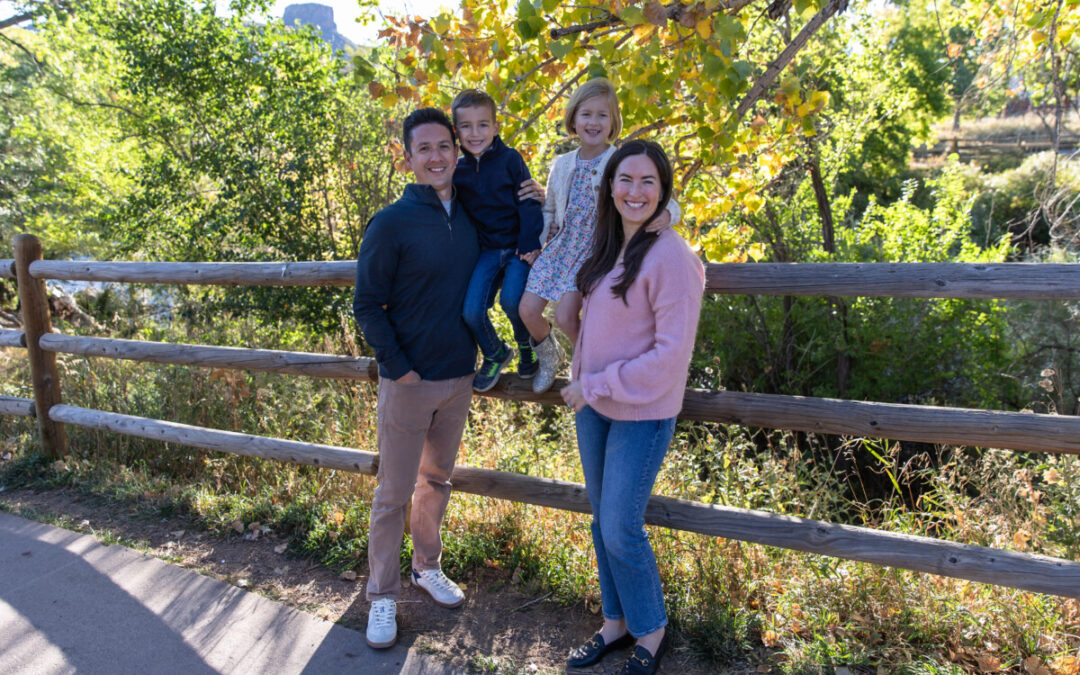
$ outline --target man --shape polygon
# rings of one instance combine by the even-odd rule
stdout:
[[[399,200],[377,213],[368,225],[359,253],[353,313],[368,343],[374,348],[380,371],[377,423],[379,454],[378,484],[372,504],[369,533],[369,579],[366,596],[371,603],[365,639],[374,648],[387,648],[396,642],[396,604],[401,588],[399,560],[406,514],[412,503],[410,526],[413,542],[412,572],[414,584],[428,592],[437,604],[455,608],[465,600],[461,589],[442,573],[440,526],[451,494],[450,479],[471,402],[476,346],[460,312],[479,248],[475,227],[453,197],[452,179],[457,157],[457,147],[452,124],[443,112],[433,108],[416,109],[403,122],[403,136],[406,164],[416,177]]]

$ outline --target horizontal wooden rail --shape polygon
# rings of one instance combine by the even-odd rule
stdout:
[[[9,396],[0,396],[0,415],[18,416],[25,417],[35,417],[34,401],[31,399],[27,399]]]
[[[684,420],[729,423],[753,427],[794,430],[837,435],[1024,450],[1080,454],[1080,417],[896,404],[737,392],[687,389],[680,418]],[[377,380],[377,364],[373,359],[319,354],[69,336],[53,333],[41,336],[38,344],[47,351],[168,364],[224,368],[360,380]],[[566,380],[558,380],[552,390],[539,396],[532,393],[530,383],[508,374],[484,396],[553,405],[563,404],[558,391]]]
[[[654,525],[795,550],[1068,597],[1080,597],[1080,563],[1043,556],[994,549],[768,513],[706,504],[654,495],[646,511],[646,521]],[[172,443],[373,475],[377,470],[378,455],[366,451],[256,436],[56,404],[48,412],[53,421]],[[458,465],[451,478],[455,490],[518,502],[584,513],[590,512],[587,496],[581,484]]]
[[[346,286],[355,284],[356,261],[316,262],[243,263],[125,262],[78,262],[43,260],[31,265],[31,274],[36,278],[112,282],[218,285],[269,286]]]
[[[752,427],[783,429],[857,437],[881,438],[943,444],[1076,454],[1080,454],[1080,417],[885,403],[723,391],[687,390],[680,418],[699,421],[716,421]]]
[[[816,296],[833,296],[1065,300],[1080,299],[1080,264],[1032,263],[971,264],[966,263],[732,263],[707,265],[706,293]],[[30,267],[31,274],[37,278],[114,282],[274,286],[350,286],[355,280],[355,262],[220,263],[74,262],[36,261]]]
[[[13,279],[16,278],[15,265],[14,259],[0,259],[0,278],[9,278]]]
[[[714,264],[707,266],[707,292],[725,294],[937,298],[1061,300],[1080,299],[1080,264],[1056,263],[1010,263],[988,264],[954,263],[741,263],[737,264]]]
[[[19,330],[0,330],[0,347],[26,347],[25,336],[24,332]]]
[[[325,378],[337,378],[367,380],[378,380],[378,367],[375,359],[313,353],[138,341],[107,338],[80,337],[53,333],[41,336],[38,344],[46,351],[167,364],[260,371]]]

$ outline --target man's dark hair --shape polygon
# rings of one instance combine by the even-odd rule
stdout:
[[[495,122],[497,113],[494,99],[485,92],[477,89],[467,89],[460,92],[454,99],[451,105],[451,111],[454,123],[457,123],[458,110],[462,108],[487,106],[491,113],[491,122]]]
[[[406,153],[411,153],[411,137],[413,129],[424,124],[437,123],[448,129],[452,140],[456,145],[457,141],[453,125],[450,120],[443,111],[436,108],[429,107],[415,110],[406,117],[403,123],[403,142]]]

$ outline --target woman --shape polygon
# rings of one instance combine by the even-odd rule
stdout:
[[[597,663],[608,651],[637,642],[622,674],[655,673],[664,651],[667,619],[655,557],[643,526],[646,504],[674,431],[675,418],[682,403],[704,287],[704,271],[701,262],[671,227],[654,234],[644,228],[671,199],[672,171],[666,155],[656,143],[634,140],[623,145],[608,162],[600,187],[595,238],[592,251],[577,275],[577,285],[584,295],[581,325],[573,358],[571,383],[561,391],[564,401],[576,411],[577,438],[593,517],[591,526],[598,565],[604,623],[600,631],[569,654],[568,666],[583,667]]]

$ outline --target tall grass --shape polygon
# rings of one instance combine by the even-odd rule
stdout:
[[[1024,665],[1044,665],[1052,672],[1068,672],[1080,646],[1080,602],[670,530],[650,527],[663,578],[669,612],[678,631],[719,665],[762,661],[776,672],[820,672],[839,665],[875,667],[881,672],[1019,671]],[[941,447],[918,463],[896,444],[847,442],[829,463],[813,459],[805,438],[717,424],[682,423],[655,489],[661,494],[1076,559],[1080,558],[1080,463],[1077,458]],[[0,442],[15,451],[15,458],[0,465],[0,485],[66,485],[138,503],[164,513],[186,511],[208,529],[227,532],[232,521],[258,521],[291,536],[290,548],[339,569],[361,566],[366,558],[366,524],[374,480],[364,476],[216,453],[70,427],[72,456],[61,463],[48,463],[37,456],[33,426],[3,419]],[[374,450],[375,390],[371,384],[161,366],[59,355],[65,403],[212,427]],[[534,591],[597,608],[599,599],[587,516],[458,493],[453,498],[446,518],[444,565],[451,575],[466,575],[481,567],[501,568]],[[581,482],[571,416],[564,410],[498,400],[475,400],[458,463]],[[318,337],[297,326],[267,327],[245,317],[223,317],[210,326],[168,327],[145,322],[134,329],[142,339],[341,353],[357,351],[349,338]],[[872,449],[870,471],[891,475],[896,488],[856,502],[849,482],[875,478],[835,470]],[[20,350],[0,350],[1,393],[28,396],[26,362]]]

